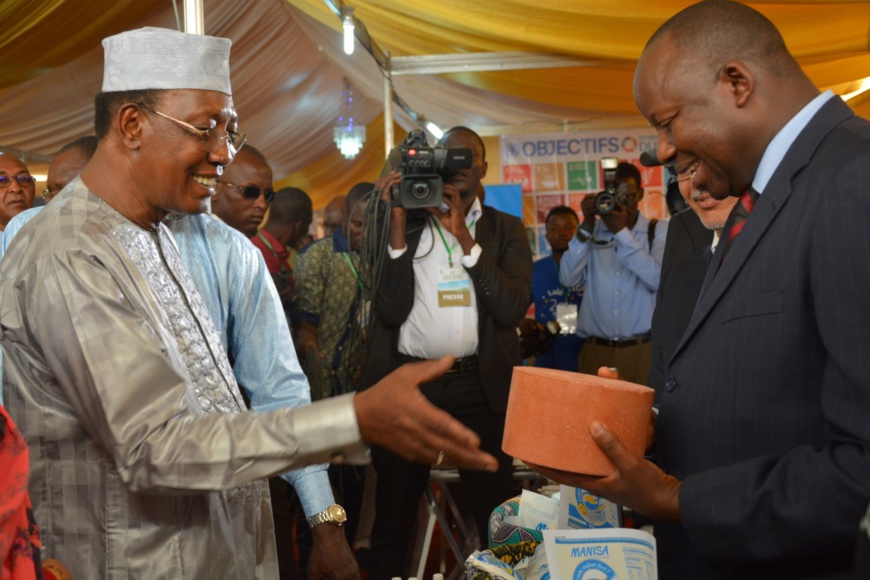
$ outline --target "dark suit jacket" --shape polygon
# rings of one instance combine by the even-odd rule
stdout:
[[[771,578],[847,578],[860,519],[870,499],[870,207],[870,123],[857,118],[837,96],[823,107],[798,137],[769,182],[723,263],[721,251],[714,254],[700,300],[685,333],[664,367],[661,405],[657,425],[658,464],[683,482],[680,494],[682,527],[656,526],[662,560],[681,550],[676,562],[683,568],[662,569],[662,578]]]
[[[713,232],[704,226],[695,212],[689,208],[674,214],[670,219],[668,225],[668,233],[666,240],[661,269],[662,278],[670,269],[693,256],[702,249],[709,248],[712,242]]]
[[[696,249],[695,253],[672,266],[668,271],[663,271],[658,290],[655,308],[652,319],[652,351],[650,373],[647,383],[652,386],[657,386],[655,398],[657,403],[661,398],[661,388],[664,384],[663,374],[665,365],[670,359],[691,319],[695,304],[699,296],[711,256],[710,244]],[[673,237],[687,244],[684,233],[669,228],[666,245]]]
[[[478,263],[468,271],[476,293],[478,312],[478,355],[480,380],[492,412],[505,413],[513,366],[522,363],[516,328],[530,303],[532,259],[528,237],[520,219],[483,205],[482,214],[476,225],[475,238],[482,250]],[[407,250],[399,259],[386,258],[374,303],[374,320],[372,326],[371,346],[363,375],[363,385],[370,386],[400,365],[398,358],[398,334],[414,303],[415,281],[412,263],[423,229],[418,228],[407,235]]]

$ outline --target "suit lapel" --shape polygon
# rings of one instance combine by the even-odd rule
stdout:
[[[499,255],[496,249],[492,248],[494,234],[493,225],[493,211],[486,206],[482,206],[481,211],[481,215],[477,222],[474,237],[476,243],[481,247],[482,253],[492,256]],[[482,301],[478,298],[476,302],[479,316],[480,321],[484,313]]]
[[[669,362],[673,361],[723,296],[747,261],[777,215],[787,202],[792,193],[792,180],[808,164],[819,145],[833,128],[854,114],[837,96],[825,104],[793,143],[756,203],[739,236],[735,239],[726,259],[722,260],[724,244],[719,247],[708,269],[702,289],[692,317]],[[733,212],[728,221],[733,220]]]
[[[482,206],[482,210],[481,215],[477,222],[474,237],[476,242],[480,245],[482,250],[493,250],[489,246],[492,240],[493,234],[492,221],[492,210],[486,206]]]

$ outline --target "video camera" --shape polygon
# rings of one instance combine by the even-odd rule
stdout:
[[[401,175],[401,181],[398,188],[398,195],[394,190],[393,195],[394,203],[407,209],[438,207],[442,204],[443,180],[458,171],[472,167],[472,148],[449,148],[441,146],[430,147],[422,130],[412,130],[400,145],[401,164],[398,168]]]
[[[604,190],[595,195],[595,207],[598,214],[603,216],[612,212],[619,205],[623,206],[627,205],[627,201],[623,195],[617,193],[617,167],[620,161],[616,158],[602,158],[600,162],[603,172]]]

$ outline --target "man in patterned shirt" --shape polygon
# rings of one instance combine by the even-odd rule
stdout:
[[[373,183],[359,183],[352,187],[344,202],[342,226],[333,235],[322,239],[309,246],[297,259],[297,306],[293,315],[293,325],[298,353],[309,379],[313,401],[356,390],[363,348],[362,343],[360,317],[368,299],[360,273],[359,253],[362,241],[367,196],[374,188]]]

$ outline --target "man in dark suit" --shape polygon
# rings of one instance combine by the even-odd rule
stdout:
[[[482,545],[487,543],[488,514],[513,493],[512,460],[500,450],[512,368],[522,362],[516,328],[529,304],[532,266],[531,251],[523,225],[517,218],[482,205],[482,178],[486,175],[485,147],[478,134],[461,127],[448,131],[439,144],[472,149],[472,167],[446,177],[443,189],[446,211],[436,208],[422,215],[410,216],[403,207],[392,207],[388,251],[374,301],[375,318],[371,333],[371,348],[362,383],[367,386],[408,360],[435,358],[450,353],[458,359],[451,372],[421,388],[424,395],[479,434],[482,448],[497,456],[500,464],[498,473],[482,475],[460,470],[463,490],[473,513]],[[377,473],[376,514],[371,537],[371,580],[378,580],[407,575],[403,569],[418,503],[428,481],[429,467],[411,464],[382,449],[374,448],[373,459]],[[395,173],[378,183],[379,190],[386,193],[399,179]],[[442,458],[432,457],[436,466]]]
[[[659,134],[658,156],[717,198],[741,197],[724,231],[722,250],[714,254],[690,323],[664,368],[663,394],[656,427],[657,465],[629,455],[606,427],[594,422],[590,429],[617,469],[604,479],[553,474],[655,518],[662,578],[849,578],[859,522],[870,498],[870,380],[866,352],[870,339],[870,190],[870,126],[831,93],[820,94],[789,53],[774,26],[757,12],[736,2],[708,1],[685,9],[662,26],[646,46],[635,75],[635,96],[638,108]]]

